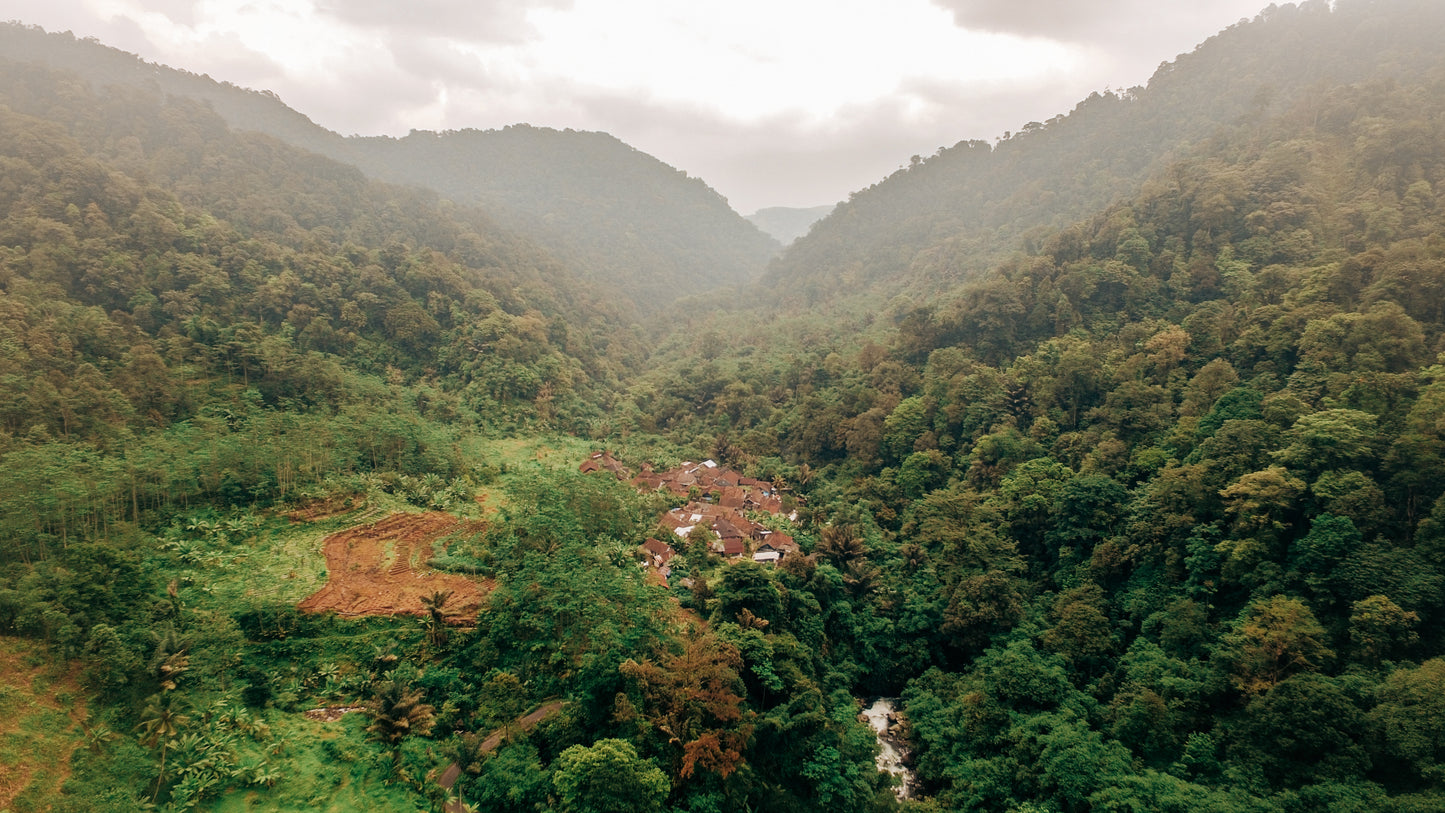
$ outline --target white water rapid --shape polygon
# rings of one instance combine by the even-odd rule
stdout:
[[[900,799],[909,798],[915,780],[913,774],[904,764],[908,752],[906,746],[899,735],[898,722],[893,699],[887,698],[878,698],[860,714],[860,720],[866,721],[876,733],[880,748],[880,753],[877,759],[878,769],[902,778],[902,783],[895,791]]]

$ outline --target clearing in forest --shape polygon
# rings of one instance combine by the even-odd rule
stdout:
[[[462,531],[480,531],[480,523],[466,522],[448,514],[431,512],[419,514],[397,513],[379,521],[332,534],[323,541],[327,570],[327,585],[299,604],[299,609],[309,612],[333,611],[344,616],[424,614],[421,598],[440,591],[452,591],[445,605],[446,616],[460,620],[471,620],[493,583],[435,571],[426,566],[438,541]]]

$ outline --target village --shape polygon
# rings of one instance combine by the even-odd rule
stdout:
[[[696,463],[688,462],[664,472],[657,472],[646,466],[635,476],[606,450],[594,453],[578,467],[582,473],[608,472],[644,491],[665,491],[688,500],[685,505],[670,510],[660,518],[659,525],[678,537],[678,545],[692,539],[699,528],[707,532],[709,549],[729,562],[746,560],[772,565],[800,550],[792,536],[769,528],[749,517],[749,513],[796,519],[796,512],[785,510],[782,486],[777,483],[746,477],[711,460]],[[665,582],[671,574],[669,563],[676,551],[673,544],[650,537],[638,548],[649,571]]]

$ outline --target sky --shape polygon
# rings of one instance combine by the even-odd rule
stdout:
[[[1159,66],[1241,19],[1255,17],[1268,0],[194,0],[0,0],[0,17],[87,37],[156,62],[275,94],[318,124],[345,135],[401,135],[417,130],[493,129],[516,123],[606,132],[711,185],[744,215],[766,206],[814,206],[838,202],[920,156],[971,138],[988,140],[1065,112],[1093,92],[1144,85]]]

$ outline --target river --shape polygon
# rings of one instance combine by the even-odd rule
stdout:
[[[903,779],[896,792],[900,799],[909,798],[916,782],[914,775],[904,764],[908,754],[907,746],[899,735],[895,706],[896,698],[877,698],[861,713],[860,718],[866,721],[875,732],[880,746],[880,751],[877,761],[878,769]]]

